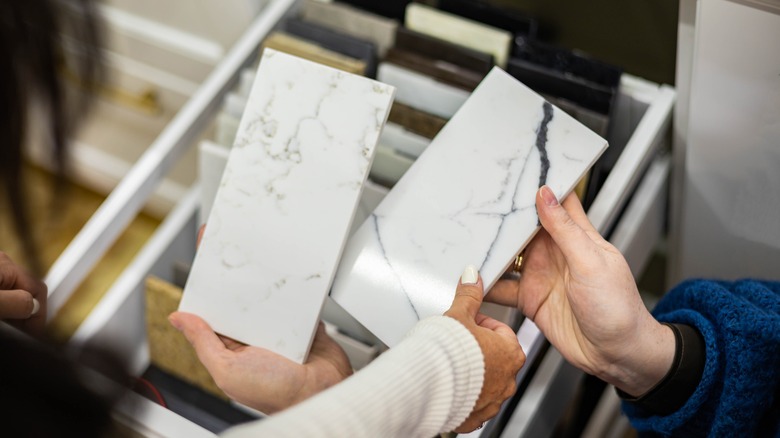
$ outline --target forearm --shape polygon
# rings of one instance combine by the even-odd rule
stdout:
[[[377,359],[367,367],[342,383],[303,403],[262,421],[232,429],[226,433],[226,437],[263,436],[368,436],[385,435],[430,437],[440,432],[454,429],[468,417],[481,391],[484,374],[483,356],[476,340],[465,327],[453,319],[445,317],[433,317],[420,322],[404,341]]]

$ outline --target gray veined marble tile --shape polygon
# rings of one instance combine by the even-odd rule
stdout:
[[[478,265],[487,289],[493,285],[517,254],[536,233],[538,221],[535,208],[535,195],[541,184],[548,184],[560,199],[572,190],[576,183],[607,147],[606,141],[549,103],[500,69],[494,68],[350,240],[345,250],[331,293],[332,298],[389,346],[395,345],[420,318],[443,313],[449,307],[462,269],[469,264]]]
[[[394,92],[392,87],[278,52],[265,50],[207,225],[205,233],[186,286],[180,309],[200,315],[219,333],[248,344],[267,348],[300,363],[305,360],[318,322],[320,311],[331,284],[382,127],[389,112]]]

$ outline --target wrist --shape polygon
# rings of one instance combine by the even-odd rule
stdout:
[[[647,328],[641,331],[637,341],[632,343],[631,348],[622,356],[609,365],[598,377],[614,386],[627,394],[637,397],[646,393],[662,380],[673,366],[676,346],[675,335],[671,328],[653,319],[647,324]]]

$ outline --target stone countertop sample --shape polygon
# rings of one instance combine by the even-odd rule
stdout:
[[[398,343],[419,319],[444,313],[451,304],[459,278],[465,266],[472,264],[478,266],[487,291],[492,286],[539,229],[534,200],[539,187],[547,184],[560,200],[571,191],[577,182],[607,147],[606,141],[498,68],[494,68],[350,240],[343,256],[331,293],[332,298],[390,347]]]
[[[187,282],[180,310],[198,314],[206,320],[216,332],[247,344],[267,348],[300,364],[306,359],[318,322],[321,308],[329,290],[374,153],[376,144],[393,100],[394,89],[389,86],[266,48],[263,56],[190,276]]]

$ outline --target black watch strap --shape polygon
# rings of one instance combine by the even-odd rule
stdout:
[[[675,335],[676,347],[672,366],[663,379],[646,393],[638,397],[633,397],[619,390],[616,391],[620,397],[648,413],[656,415],[668,415],[681,408],[695,391],[699,384],[703,373],[706,357],[706,350],[704,340],[698,330],[691,326],[683,324],[663,323],[671,328]]]

